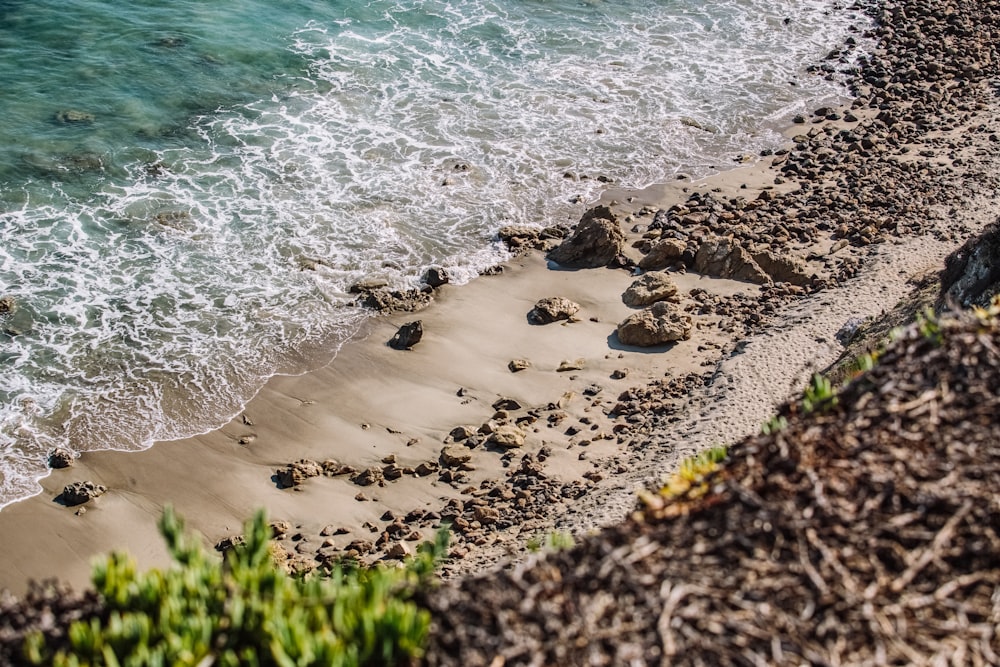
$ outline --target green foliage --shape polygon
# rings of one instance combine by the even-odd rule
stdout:
[[[924,338],[933,342],[934,344],[939,345],[943,342],[943,334],[941,329],[940,322],[933,309],[928,307],[921,313],[917,313],[917,325],[920,332]]]
[[[570,533],[562,531],[553,531],[541,536],[535,536],[529,539],[526,545],[527,550],[533,553],[541,551],[556,551],[571,548],[575,545],[575,541],[573,537]]]
[[[307,665],[396,665],[420,656],[429,623],[429,615],[410,599],[417,588],[427,584],[447,546],[448,534],[442,530],[434,544],[425,544],[403,568],[335,569],[329,577],[294,577],[275,567],[269,547],[270,529],[262,511],[245,526],[246,543],[227,552],[224,562],[206,552],[199,542],[183,530],[183,522],[168,507],[159,525],[176,565],[165,571],[138,572],[132,559],[116,553],[94,566],[93,583],[108,607],[107,618],[78,621],[69,628],[71,652],[51,653],[40,635],[33,635],[26,644],[26,655],[32,663],[70,667],[106,665],[110,667],[240,665],[289,667]]]
[[[720,464],[728,458],[728,449],[722,445],[704,450],[698,454],[687,458],[682,461],[678,471],[666,479],[658,495],[668,498],[673,498],[683,496],[694,498],[703,495],[708,489],[707,479],[720,468]]]
[[[761,432],[765,435],[775,434],[785,429],[788,425],[788,420],[783,416],[779,415],[775,415],[762,425]]]
[[[805,390],[803,395],[802,402],[803,411],[807,414],[817,411],[821,412],[837,404],[837,398],[830,380],[819,373],[815,373],[812,378],[809,385]]]

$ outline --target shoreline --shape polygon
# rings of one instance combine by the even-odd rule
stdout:
[[[692,272],[672,272],[686,307],[694,308],[695,335],[669,349],[628,349],[613,338],[615,325],[634,311],[619,298],[634,277],[620,269],[551,270],[537,251],[514,258],[501,276],[484,276],[462,287],[443,286],[429,309],[377,318],[366,325],[367,336],[345,344],[331,365],[305,375],[274,377],[234,420],[216,431],[183,440],[159,443],[143,452],[93,452],[42,480],[43,493],[0,511],[0,527],[13,537],[0,546],[0,587],[19,593],[28,579],[55,576],[82,588],[90,575],[90,556],[125,548],[145,567],[167,562],[155,525],[162,505],[170,501],[210,545],[234,534],[257,507],[267,506],[270,518],[291,524],[282,541],[296,569],[348,551],[352,543],[390,538],[367,558],[432,535],[436,522],[449,517],[465,520],[448,570],[464,571],[494,563],[500,555],[522,553],[529,538],[556,529],[583,531],[623,517],[632,507],[635,489],[698,449],[752,433],[776,405],[840,352],[837,332],[849,317],[878,315],[907,293],[909,279],[939,268],[943,257],[962,242],[943,214],[937,228],[886,231],[881,242],[860,243],[861,225],[840,237],[851,241],[834,252],[832,236],[775,244],[797,254],[829,284],[807,296]],[[694,191],[722,200],[769,201],[821,187],[801,184],[835,182],[839,173],[787,174],[768,156],[752,165],[724,171],[695,182],[675,182],[632,192],[609,189],[600,200],[617,212],[627,237],[626,250],[634,259],[656,211],[689,204]],[[528,441],[511,456],[485,446],[468,448],[469,461],[420,477],[404,471],[398,480],[361,487],[345,475],[312,477],[292,488],[278,488],[271,476],[298,459],[333,460],[358,470],[437,463],[454,427],[477,428],[495,416],[494,402],[501,397],[515,398],[523,407],[507,411],[527,425]],[[581,304],[577,322],[535,326],[525,320],[536,299],[560,295]],[[857,109],[858,123],[824,119],[791,127],[790,147],[821,140],[822,130],[874,124],[880,109]],[[66,483],[88,479],[110,488],[108,493],[81,506],[83,513],[52,501]],[[410,351],[396,351],[385,344],[403,322],[422,319],[426,337]],[[513,493],[514,524],[506,527],[482,507],[493,505],[497,487]],[[994,217],[984,199],[960,222],[971,232]],[[514,374],[506,365],[517,358],[528,358],[532,367]],[[557,373],[559,363],[583,358],[582,369]],[[962,127],[942,132],[942,137],[961,137]],[[773,309],[748,327],[746,317]],[[620,403],[634,403],[635,412],[617,411]],[[709,296],[691,297],[700,288]]]

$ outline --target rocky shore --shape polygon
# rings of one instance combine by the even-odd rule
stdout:
[[[860,326],[893,307],[922,275],[938,271],[946,255],[996,217],[997,104],[994,95],[1000,6],[990,3],[900,1],[840,9],[858,13],[858,40],[875,39],[875,51],[855,62],[853,41],[818,67],[816,74],[849,76],[854,101],[792,119],[788,146],[740,168],[695,183],[684,180],[634,193],[610,189],[574,228],[505,229],[500,238],[520,254],[503,269],[457,289],[438,274],[414,294],[389,294],[373,286],[359,286],[360,298],[389,314],[370,323],[366,338],[348,345],[329,368],[296,378],[275,378],[231,423],[216,432],[135,454],[89,453],[45,479],[45,494],[0,512],[0,529],[19,538],[0,545],[0,585],[22,592],[28,579],[56,575],[82,588],[88,573],[87,557],[116,547],[130,550],[146,566],[165,562],[154,527],[159,508],[170,502],[220,550],[239,539],[233,530],[259,505],[267,506],[289,570],[325,569],[346,556],[368,561],[399,559],[444,523],[452,525],[453,539],[446,575],[477,570],[557,530],[580,534],[626,517],[634,508],[635,493],[696,451],[754,433],[782,401],[802,390],[812,373],[833,363]],[[491,640],[463,627],[480,617],[487,629],[513,604],[498,588],[555,576],[569,566],[561,555],[549,565],[455,583],[432,607],[441,620],[429,664],[515,664],[580,662],[551,643],[509,643],[546,626],[545,598]],[[596,563],[605,546],[645,553],[664,546],[630,523],[572,553]],[[605,642],[582,625],[583,650],[609,664],[625,661],[630,641]],[[635,660],[657,661],[666,652],[655,627],[642,626]],[[102,489],[101,495],[76,503],[51,501],[69,489]],[[582,606],[620,595],[611,579]],[[877,25],[868,31],[862,12],[872,13]],[[733,569],[709,558],[705,567]]]

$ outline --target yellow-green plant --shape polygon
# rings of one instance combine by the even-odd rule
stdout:
[[[807,414],[817,411],[821,412],[837,404],[837,397],[830,380],[819,373],[815,373],[812,377],[809,386],[805,389],[802,400],[803,411]]]
[[[245,543],[230,550],[222,561],[205,550],[201,543],[183,530],[183,521],[168,507],[159,525],[175,563],[170,569],[139,573],[131,558],[117,553],[94,565],[93,582],[108,608],[106,617],[75,622],[69,629],[70,650],[51,652],[40,634],[29,637],[24,650],[30,663],[72,667],[105,665],[114,667],[165,666],[213,666],[394,665],[408,662],[420,655],[429,625],[429,615],[411,600],[418,586],[426,585],[447,545],[447,533],[443,530],[434,544],[425,544],[403,568],[373,567],[346,571],[338,567],[327,577],[293,577],[274,565],[269,548],[270,529],[262,511],[245,525]]]
[[[543,550],[548,551],[558,551],[564,549],[572,548],[575,544],[575,540],[570,533],[563,531],[552,531],[542,535],[538,535],[534,536],[527,541],[526,547],[529,552],[536,553]]]

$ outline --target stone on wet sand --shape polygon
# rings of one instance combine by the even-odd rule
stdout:
[[[91,481],[79,481],[65,486],[60,497],[63,503],[69,506],[73,506],[85,503],[92,499],[100,496],[107,492],[107,488],[103,485],[97,484]]]
[[[423,334],[423,328],[421,319],[413,322],[403,324],[389,342],[389,346],[397,350],[408,350],[421,341]]]
[[[75,459],[73,452],[68,449],[60,447],[54,449],[49,453],[48,460],[49,468],[58,469],[66,468],[72,465]]]
[[[615,261],[622,253],[625,243],[625,238],[616,215],[606,206],[596,206],[585,213],[571,236],[547,255],[550,260],[568,268],[598,268],[607,266]]]

